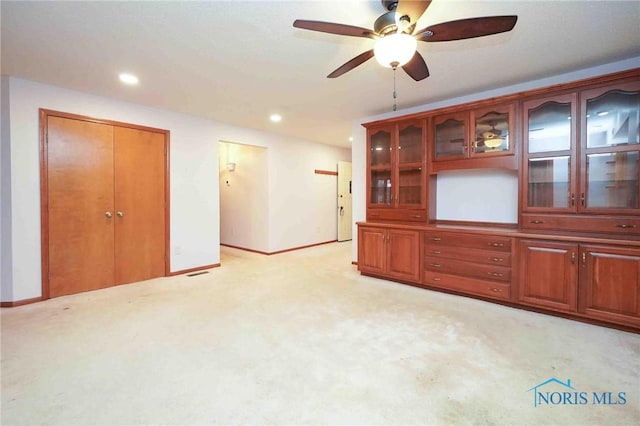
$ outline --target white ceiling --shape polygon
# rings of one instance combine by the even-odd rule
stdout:
[[[291,26],[295,18],[328,21],[371,28],[375,19],[385,11],[379,1],[251,1],[167,2],[16,2],[1,0],[1,68],[2,74],[213,119],[245,127],[256,128],[328,144],[348,146],[352,120],[392,110],[393,71],[379,66],[373,59],[337,79],[326,79],[326,75],[359,53],[371,48],[374,41],[295,29]],[[417,83],[400,70],[397,76],[398,105],[400,109],[624,59],[640,56],[640,1],[457,1],[435,0],[417,25],[417,29],[444,21],[481,16],[515,14],[520,18],[512,32],[476,39],[438,43],[420,43],[418,48],[430,68],[431,77]],[[136,87],[123,86],[116,77],[122,70],[138,74],[141,83]],[[268,118],[273,111],[284,115],[281,124],[271,123]]]

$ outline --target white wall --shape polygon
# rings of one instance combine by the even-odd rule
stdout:
[[[222,142],[220,142],[220,243],[265,252],[269,252],[269,234],[268,211],[269,206],[268,179],[268,148]],[[234,171],[227,170],[226,165],[229,161],[237,164]]]
[[[319,206],[313,192],[309,191],[316,177],[313,168],[335,170],[337,161],[350,159],[350,150],[337,148],[230,125],[192,116],[142,106],[14,78],[3,78],[2,94],[3,120],[8,113],[9,131],[2,125],[2,223],[8,222],[11,235],[2,234],[2,247],[7,246],[9,251],[2,250],[1,301],[17,301],[41,296],[40,239],[39,108],[43,108],[170,130],[170,245],[170,270],[176,271],[220,263],[219,194],[219,178],[218,159],[219,141],[236,141],[269,148],[269,185],[271,231],[269,245],[270,251],[284,249],[334,239],[336,225],[327,219],[336,215],[333,206]],[[10,151],[10,162],[3,156]]]
[[[0,195],[0,295],[6,295],[10,301],[14,290],[11,285],[12,279],[11,226],[11,217],[10,212],[11,208],[10,161],[10,138],[9,77],[2,76],[0,80],[0,185],[1,190]]]
[[[517,179],[515,175],[499,171],[489,172],[477,172],[460,171],[438,174],[437,191],[437,219],[513,222],[512,218],[517,218],[517,188]],[[353,214],[354,222],[366,220],[366,132],[360,124],[395,117],[500,96],[598,76],[640,67],[640,56],[630,59],[551,77],[437,102],[429,103],[411,108],[379,115],[365,117],[352,121],[353,139],[352,146],[353,180]],[[477,189],[473,183],[478,175],[503,189],[486,198],[477,198]],[[475,200],[473,214],[469,214],[469,209],[460,208],[460,200],[471,200]],[[501,205],[501,209],[493,220],[487,220],[487,213],[492,212],[494,205]],[[354,226],[353,260],[357,260],[357,232]]]

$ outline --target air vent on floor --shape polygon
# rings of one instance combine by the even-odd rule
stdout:
[[[204,274],[208,274],[210,272],[208,271],[203,271],[201,272],[197,272],[189,274],[187,274],[187,277],[191,277]]]

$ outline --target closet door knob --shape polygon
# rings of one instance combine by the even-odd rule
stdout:
[[[112,216],[112,212],[108,211],[107,212],[106,210],[105,215],[107,218],[111,218]]]
[[[123,217],[124,215],[125,214],[121,211],[119,211],[116,213],[118,217]]]

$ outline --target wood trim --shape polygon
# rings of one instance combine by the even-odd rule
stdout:
[[[302,249],[307,248],[338,242],[336,238],[336,240],[332,240],[308,245],[295,247],[287,249],[271,252],[265,252],[237,246],[226,244],[219,244],[222,246],[228,247],[241,250],[250,252],[264,255],[268,255],[268,256]]]
[[[165,210],[165,271],[164,269],[165,276],[170,276],[171,270],[171,261],[170,228],[171,230],[170,221],[171,202],[170,193],[170,133],[167,129],[164,134],[165,138]]]
[[[36,298],[23,299],[23,300],[7,302],[0,302],[0,308],[5,308],[14,307],[35,303],[44,300],[43,297],[34,297]]]
[[[549,93],[559,94],[579,90],[588,86],[591,88],[595,85],[602,85],[617,81],[636,78],[640,78],[640,67],[635,69],[594,77],[543,87],[526,91],[517,92],[505,95],[440,108],[389,118],[363,123],[362,126],[366,128],[392,123],[401,120],[419,118],[424,118],[465,109],[480,108],[498,103],[514,102],[541,96],[548,96]]]
[[[170,152],[169,148],[170,136],[170,130],[161,129],[116,121],[97,118],[75,114],[40,108],[39,112],[40,118],[39,126],[40,150],[40,177],[41,249],[41,300],[50,299],[49,284],[49,254],[48,249],[49,245],[48,190],[48,168],[47,151],[48,141],[47,137],[48,117],[52,116],[90,122],[164,134],[166,168],[164,181],[165,187],[165,276],[170,276]]]
[[[351,264],[357,266],[358,264],[358,262],[356,261],[352,261]]]
[[[48,126],[48,111],[40,108],[40,121],[39,125],[40,139],[40,203],[41,209],[40,213],[41,221],[41,227],[40,231],[41,239],[41,298],[44,300],[49,299],[49,243],[48,232],[49,228],[48,207],[48,160],[47,156],[48,148],[47,130]]]
[[[53,116],[90,122],[115,126],[147,131],[157,133],[169,133],[169,130],[151,127],[129,123],[93,117],[47,109],[42,108],[40,109],[41,117],[43,112],[47,116]]]
[[[327,175],[338,176],[338,173],[334,171],[323,170],[315,169],[314,173],[317,174]]]
[[[181,275],[194,272],[211,269],[216,268],[221,266],[220,262],[214,264],[206,265],[187,269],[170,272],[167,273],[167,276],[174,276]]]
[[[440,225],[463,226],[484,227],[514,229],[517,228],[517,223],[509,223],[487,222],[464,221],[450,220],[436,220],[433,225]]]

